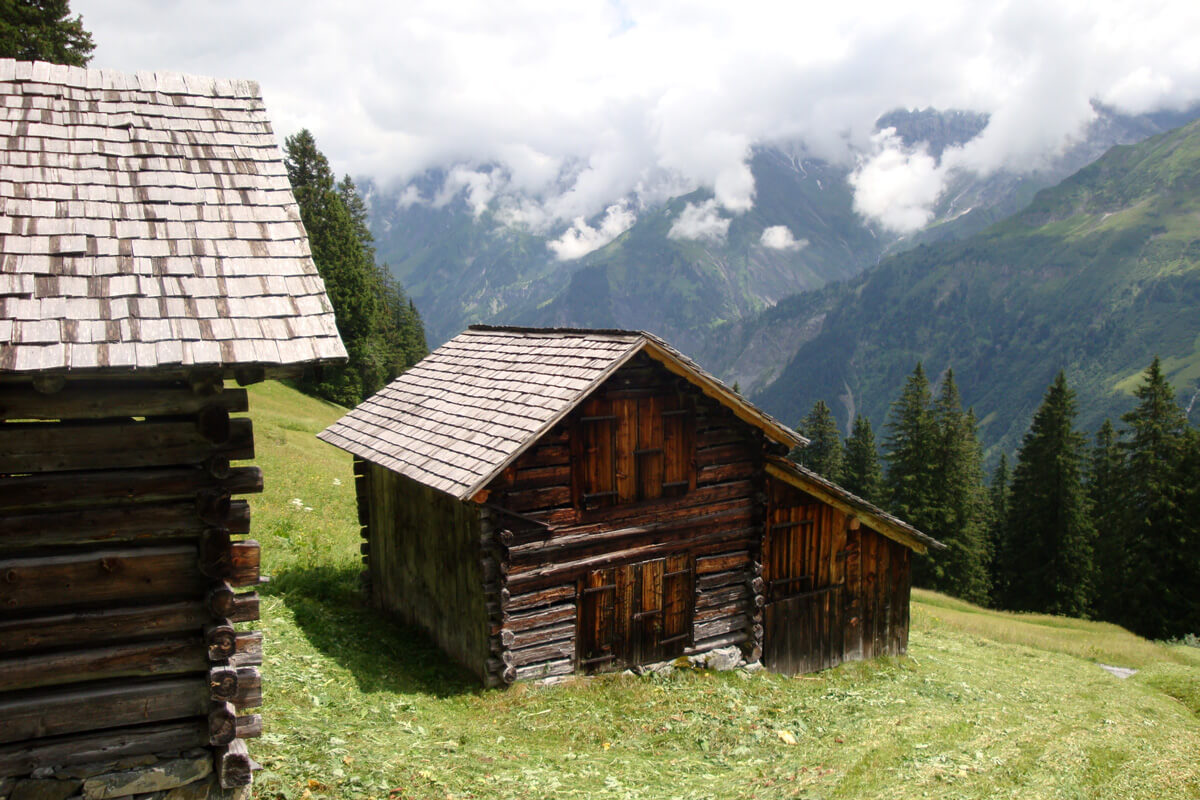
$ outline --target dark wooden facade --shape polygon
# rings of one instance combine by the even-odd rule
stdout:
[[[903,653],[906,645],[909,551],[925,545],[913,536],[903,545],[869,527],[871,517],[849,503],[869,506],[782,459],[783,447],[688,378],[685,371],[641,351],[617,368],[465,502],[358,458],[359,498],[371,595],[377,605],[425,628],[447,651],[493,686],[516,680],[628,668],[733,645],[781,672],[812,671],[850,659]]]
[[[906,653],[907,646],[910,562],[911,549],[862,524],[860,519],[779,477],[768,476],[768,510],[762,553],[766,600],[764,607],[765,666],[783,673],[808,672],[836,666],[843,661]]]
[[[261,705],[262,634],[234,625],[258,619],[258,597],[250,588],[259,583],[259,545],[249,538],[250,512],[244,496],[263,489],[260,469],[230,463],[254,457],[251,420],[235,415],[248,409],[245,389],[223,387],[219,373],[194,386],[185,380],[61,380],[36,388],[32,379],[0,381],[0,670],[0,776],[27,774],[38,768],[86,762],[110,746],[113,756],[216,747],[217,768],[229,786],[250,781],[250,763],[242,739],[259,735],[261,718],[247,711]]]

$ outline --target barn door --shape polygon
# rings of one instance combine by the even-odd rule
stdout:
[[[838,526],[842,521],[834,510],[774,481],[769,493],[767,527],[764,543],[763,576],[766,583],[766,603],[763,611],[764,619],[763,662],[769,669],[786,674],[809,672],[834,666],[842,661],[844,588],[839,566],[840,550],[844,550],[844,529],[838,542]]]
[[[692,624],[692,572],[689,556],[679,555],[666,558],[592,571],[587,575],[582,588],[583,601],[579,642],[579,666],[589,671],[600,671],[666,660],[680,654],[690,639]]]

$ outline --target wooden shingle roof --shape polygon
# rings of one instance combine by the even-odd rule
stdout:
[[[641,331],[505,328],[473,326],[438,349],[317,436],[327,442],[461,500],[469,499],[636,353],[644,352],[722,403],[747,422],[761,429],[771,439],[791,446],[806,443],[804,438],[758,409],[657,337]]]
[[[278,367],[346,358],[331,307],[314,264],[278,146],[255,83],[160,73],[124,73],[0,59],[0,255],[0,372],[251,366]]]

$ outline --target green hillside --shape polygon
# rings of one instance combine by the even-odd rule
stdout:
[[[928,592],[915,593],[910,657],[847,665],[815,675],[789,678],[758,672],[715,673],[682,671],[666,676],[610,676],[547,687],[523,685],[508,691],[483,691],[418,634],[365,607],[355,589],[360,560],[349,456],[312,437],[342,411],[271,382],[252,387],[250,404],[267,491],[252,501],[254,534],[263,546],[263,569],[274,578],[264,589],[260,627],[266,635],[264,736],[251,743],[251,754],[265,767],[255,778],[256,797],[307,800],[314,798],[749,798],[1192,798],[1200,793],[1200,650],[1148,642],[1113,626],[1061,618],[991,612]],[[1108,674],[1096,662],[1141,669],[1127,681]]]
[[[1061,367],[1079,393],[1082,425],[1093,430],[1104,416],[1117,416],[1129,407],[1128,394],[1141,371],[1157,352],[1186,405],[1200,385],[1200,123],[1194,123],[1134,146],[1118,147],[1054,188],[1040,192],[1023,212],[963,241],[924,246],[888,259],[862,277],[784,306],[802,319],[820,319],[777,380],[757,398],[772,412],[795,420],[819,398],[838,405],[843,423],[851,410],[867,413],[878,425],[915,361],[922,360],[931,376],[953,366],[965,403],[976,407],[985,444],[1013,450],[1043,392]]]

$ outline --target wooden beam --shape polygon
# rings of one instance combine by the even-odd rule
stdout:
[[[10,613],[68,605],[82,605],[142,599],[200,597],[206,591],[208,582],[198,568],[196,546],[176,545],[131,549],[90,551],[86,553],[0,560],[0,607]]]
[[[222,514],[210,513],[202,514],[201,504],[194,500],[174,503],[122,506],[111,508],[58,511],[44,510],[21,514],[0,514],[0,549],[24,549],[63,545],[147,542],[197,537],[216,524],[234,533],[249,532],[249,505],[244,501],[225,501]]]
[[[206,745],[208,740],[207,723],[203,718],[189,720],[106,730],[98,733],[77,734],[24,741],[0,747],[0,777],[27,775],[41,767],[63,767],[114,760],[137,755],[186,750]]]
[[[235,739],[218,750],[215,761],[218,780],[222,788],[226,790],[232,790],[251,784],[253,771],[257,766],[250,758],[245,742],[241,739]]]
[[[28,509],[47,508],[61,510],[83,506],[123,506],[193,499],[199,492],[208,490],[230,495],[260,493],[264,489],[261,468],[254,466],[232,468],[225,479],[216,479],[199,467],[190,466],[155,469],[108,469],[100,471],[46,473],[6,477],[0,484],[0,509],[7,513]]]
[[[199,414],[209,408],[220,408],[228,414],[248,411],[248,393],[243,389],[229,389],[213,395],[197,395],[188,385],[115,383],[98,381],[72,381],[60,391],[49,395],[27,391],[13,385],[0,385],[0,420],[44,420],[107,419],[123,417],[188,416]]]
[[[198,635],[185,637],[121,644],[40,654],[26,654],[0,659],[0,685],[7,691],[59,685],[94,680],[176,674],[204,670],[207,666],[204,644]]]
[[[151,467],[203,463],[216,453],[233,460],[254,458],[252,424],[249,418],[238,418],[230,421],[230,438],[217,446],[203,437],[191,422],[153,420],[100,423],[75,423],[17,422],[6,424],[0,431],[0,473],[32,473],[76,470]]]
[[[0,744],[113,727],[190,718],[207,714],[210,702],[208,688],[202,675],[139,683],[118,682],[0,697]]]
[[[193,600],[174,603],[144,606],[91,609],[14,619],[0,618],[0,657],[14,653],[150,638],[199,631],[210,619],[210,612],[200,603]]]
[[[245,622],[259,619],[260,600],[256,592],[235,593],[232,587],[227,582],[209,591],[205,602],[215,617],[227,618],[232,622]]]

